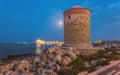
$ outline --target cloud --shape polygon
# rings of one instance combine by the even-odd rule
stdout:
[[[118,21],[112,21],[114,22],[110,22],[106,24],[106,26],[111,27],[119,27],[120,26],[120,22]]]
[[[108,5],[108,8],[113,8],[120,7],[120,2],[116,2],[118,3],[113,3]]]

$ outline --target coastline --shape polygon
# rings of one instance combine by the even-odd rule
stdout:
[[[23,60],[27,59],[27,60],[34,57],[36,55],[32,54],[23,54],[21,55],[8,55],[6,58],[0,59],[0,66],[11,63],[17,60]]]

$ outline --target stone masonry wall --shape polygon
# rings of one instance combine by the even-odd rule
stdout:
[[[89,44],[90,42],[90,15],[82,14],[69,14],[71,15],[66,15],[64,18],[64,38],[65,44],[73,44],[71,45],[80,44]]]

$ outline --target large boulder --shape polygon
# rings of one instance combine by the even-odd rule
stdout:
[[[61,69],[59,65],[57,63],[56,68],[59,72],[60,70]]]
[[[41,62],[40,61],[39,57],[35,57],[34,60],[35,64],[37,62]]]
[[[48,56],[47,55],[43,55],[41,59],[40,60],[46,63],[48,58],[47,59]]]
[[[73,61],[69,58],[71,57],[65,56],[62,61],[62,63],[65,67],[66,66],[72,62]]]
[[[54,69],[49,70],[50,74],[53,75],[59,75],[57,73],[52,70]]]
[[[76,75],[87,75],[89,73],[86,71],[82,72],[81,72]]]
[[[80,50],[73,50],[74,54],[75,52],[77,56],[80,55],[81,51],[80,53]]]
[[[48,54],[48,58],[51,59],[53,59],[55,56],[55,54]]]
[[[66,50],[65,50],[58,48],[56,52],[56,54],[61,54],[62,55],[66,54]]]
[[[47,64],[43,61],[41,61],[39,66],[43,66]]]
[[[42,69],[42,75],[50,75],[48,74],[53,75],[59,75],[57,73],[52,70],[54,69],[48,69],[50,70],[46,69]]]
[[[69,49],[71,50],[67,50],[67,55],[69,55],[69,57],[73,60],[75,60],[77,57],[76,52],[75,54],[73,49]]]
[[[61,54],[57,54],[53,59],[54,61],[58,61],[60,64],[62,62],[62,58]]]
[[[55,51],[59,48],[56,46],[54,46],[48,49],[48,53],[52,53],[57,52]]]
[[[31,66],[30,62],[26,60],[22,60],[17,66],[17,69],[18,71],[23,69],[30,70]]]

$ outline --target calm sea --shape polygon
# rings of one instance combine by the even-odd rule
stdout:
[[[34,43],[21,44],[19,43],[20,44],[16,43],[0,43],[0,59],[5,58],[9,55],[16,55],[29,54],[35,54],[36,46]]]

